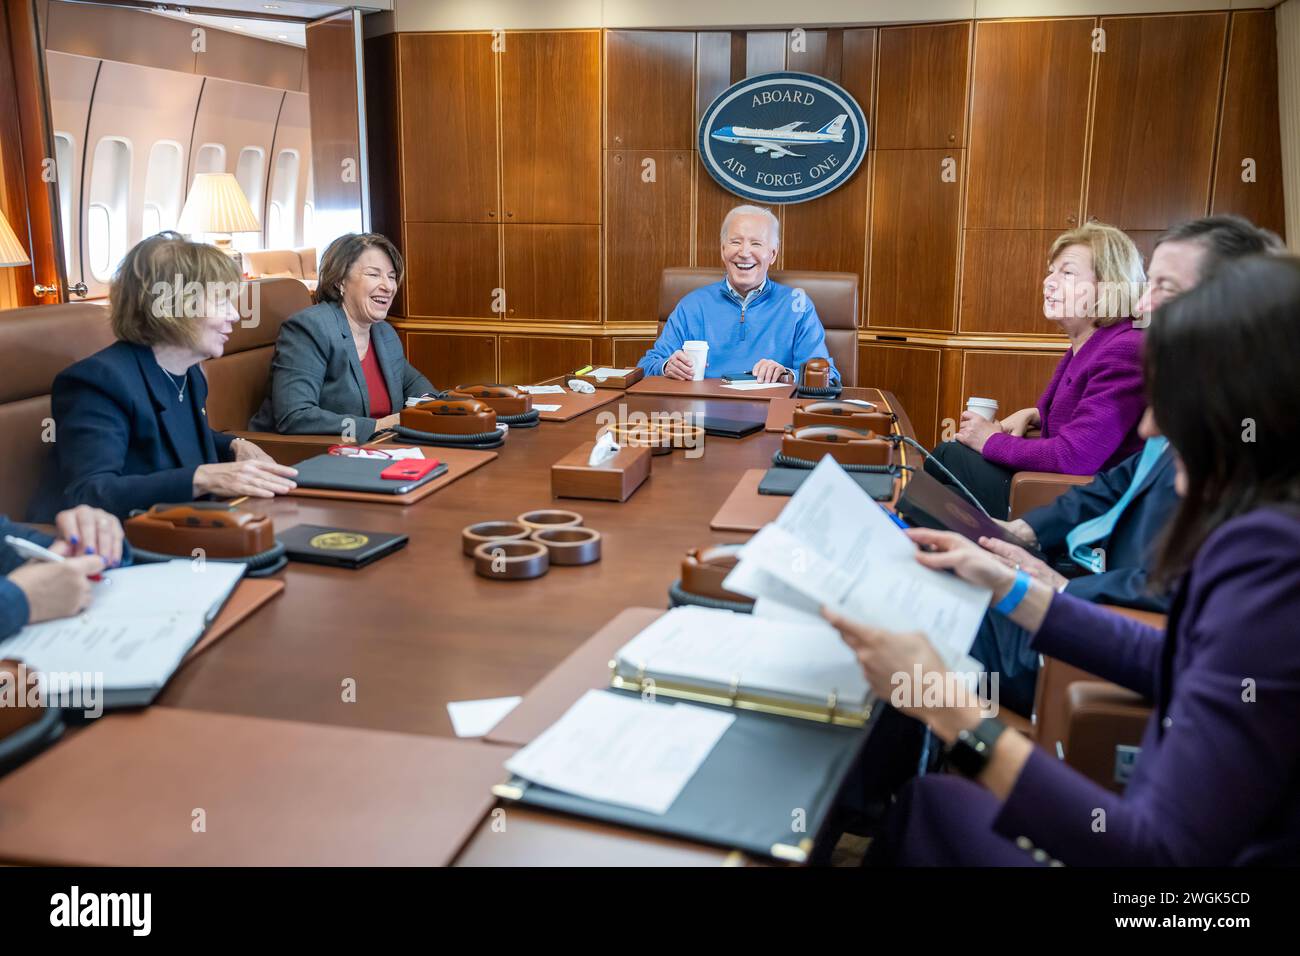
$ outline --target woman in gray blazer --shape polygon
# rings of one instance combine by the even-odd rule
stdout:
[[[397,332],[385,319],[405,272],[402,257],[391,241],[380,234],[347,234],[333,241],[322,256],[315,305],[291,316],[281,327],[272,364],[270,387],[264,403],[250,423],[249,429],[287,434],[337,434],[345,441],[366,442],[379,430],[395,427],[407,398],[439,394],[432,384],[407,361]]]

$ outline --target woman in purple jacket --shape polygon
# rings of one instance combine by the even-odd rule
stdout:
[[[992,423],[971,410],[963,413],[955,440],[936,447],[934,456],[966,486],[994,518],[1007,519],[1011,476],[1021,470],[1090,475],[1120,462],[1141,448],[1136,429],[1144,406],[1140,351],[1142,335],[1130,318],[1145,279],[1140,252],[1125,233],[1111,225],[1091,223],[1058,236],[1050,248],[1048,271],[1043,283],[1043,315],[1069,337],[1069,344],[1037,406],[1020,410]],[[927,470],[943,481],[948,477],[927,463]],[[1025,437],[1032,428],[1040,431],[1039,437]]]
[[[874,847],[875,861],[907,864],[1080,865],[1199,865],[1296,863],[1300,856],[1300,639],[1300,415],[1300,259],[1253,257],[1225,265],[1216,277],[1160,308],[1148,333],[1145,360],[1151,411],[1143,420],[1143,434],[1164,433],[1176,453],[1179,506],[1163,545],[1158,574],[1174,591],[1167,629],[1161,632],[1030,580],[955,534],[914,531],[921,563],[992,589],[996,609],[1033,633],[1036,649],[1128,687],[1154,701],[1134,775],[1122,796],[1105,790],[1014,731],[959,701],[907,709],[948,745],[950,763],[965,775],[932,775],[916,779],[896,802]],[[924,635],[886,632],[833,617],[878,694],[889,697],[898,676],[944,670]]]

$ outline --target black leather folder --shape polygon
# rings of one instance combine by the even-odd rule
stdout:
[[[794,468],[775,466],[768,470],[758,486],[759,495],[791,496],[812,473],[811,469]],[[876,501],[888,501],[893,498],[896,476],[889,473],[857,472],[849,471],[845,473],[858,484],[869,495]]]
[[[695,703],[732,713],[736,718],[664,815],[609,804],[565,793],[512,776],[508,783],[493,788],[497,797],[531,806],[737,849],[759,856],[799,863],[806,862],[874,720],[863,727],[850,727],[747,710]],[[675,701],[661,698],[656,704],[673,707]],[[630,692],[609,689],[603,692],[636,696]]]
[[[443,462],[421,478],[413,480],[390,480],[379,477],[380,473],[395,462],[390,459],[373,459],[323,454],[305,460],[295,466],[298,472],[295,482],[301,487],[358,492],[399,495],[412,491],[446,473],[448,466]]]

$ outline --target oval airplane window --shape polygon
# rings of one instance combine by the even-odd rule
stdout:
[[[170,141],[159,141],[152,146],[146,171],[142,225],[142,236],[146,237],[176,226],[181,209],[183,180],[182,155],[180,144]]]
[[[237,161],[235,177],[246,197],[256,219],[260,223],[263,218],[263,206],[264,150],[254,147],[245,147],[240,153]],[[262,234],[249,232],[235,234],[232,238],[232,246],[241,251],[251,251],[262,248]]]
[[[268,214],[267,243],[270,248],[291,248],[295,246],[295,225],[292,211],[295,207],[298,174],[299,156],[296,150],[283,150],[276,156],[271,187],[271,201]]]
[[[105,137],[98,142],[93,155],[87,224],[87,250],[93,276],[102,283],[109,280],[118,263],[127,251],[128,204],[130,187],[131,149],[126,140],[115,137]]]
[[[194,170],[195,174],[202,173],[218,173],[225,172],[225,149],[223,145],[210,143],[201,145],[195,157]]]

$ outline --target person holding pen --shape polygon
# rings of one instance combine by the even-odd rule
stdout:
[[[123,528],[117,518],[98,509],[80,506],[59,513],[55,519],[57,537],[0,517],[0,640],[9,637],[28,624],[74,615],[85,609],[91,598],[90,578],[106,568],[120,565],[127,556]],[[8,536],[36,545],[65,560],[30,560],[20,547],[4,542]]]

